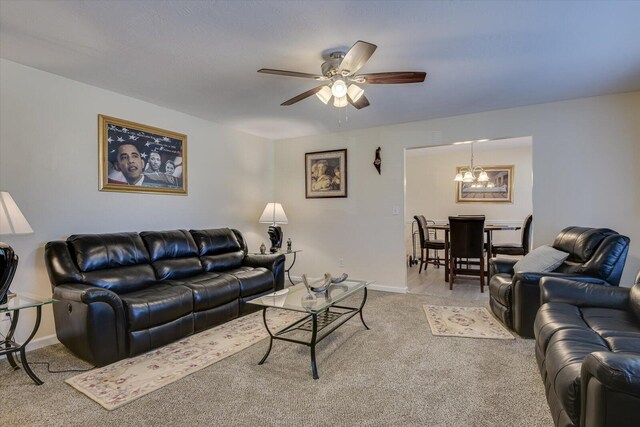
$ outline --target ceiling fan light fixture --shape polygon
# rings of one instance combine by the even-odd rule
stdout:
[[[316,95],[324,104],[328,104],[332,96],[332,92],[330,87],[328,86],[324,86],[320,91],[316,93]]]
[[[334,106],[339,108],[344,107],[346,107],[348,103],[347,97],[345,96],[341,96],[343,97],[334,97]]]
[[[331,87],[331,91],[334,97],[339,98],[345,97],[347,93],[347,86],[343,79],[338,79],[336,80],[335,80]]]
[[[364,94],[364,90],[358,86],[354,84],[350,84],[348,88],[347,93],[353,102],[357,102],[362,96]]]

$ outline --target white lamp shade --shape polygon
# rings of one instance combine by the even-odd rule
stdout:
[[[354,84],[350,84],[348,88],[347,93],[353,102],[357,102],[361,97],[364,94],[364,90],[360,88],[360,87]]]
[[[345,96],[341,96],[343,97],[334,97],[334,106],[339,108],[344,107],[346,107],[348,103],[347,97]]]
[[[259,223],[280,224],[288,224],[288,220],[281,204],[279,203],[267,203],[267,204],[259,220]]]
[[[347,93],[347,86],[346,84],[343,80],[339,79],[332,84],[331,90],[334,97],[339,98],[345,97]]]
[[[33,233],[33,230],[11,196],[8,192],[0,192],[0,234],[26,234]]]
[[[316,93],[316,96],[325,104],[327,104],[330,100],[332,96],[332,92],[330,87],[328,86],[324,86],[320,91]]]
[[[465,171],[463,178],[463,182],[469,183],[467,182],[473,182],[474,178],[471,172],[467,171],[466,173]]]
[[[487,171],[482,171],[479,176],[478,179],[479,182],[485,182],[489,181],[489,178],[486,172]]]
[[[462,182],[463,181],[463,177],[461,173],[457,173],[454,179],[454,181],[458,182]]]

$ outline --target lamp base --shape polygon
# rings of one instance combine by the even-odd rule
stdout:
[[[270,225],[268,231],[269,236],[271,243],[270,253],[275,253],[281,248],[283,236],[283,233],[281,227],[277,225]]]
[[[18,257],[10,246],[0,241],[0,265],[3,265],[0,269],[0,304],[7,304],[7,294],[9,291],[9,287],[13,279],[18,263]]]

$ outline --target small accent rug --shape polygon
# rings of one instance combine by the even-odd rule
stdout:
[[[68,384],[85,394],[108,410],[115,409],[236,353],[268,337],[262,318],[261,311],[239,318],[144,354],[117,362],[107,366],[89,371],[66,380]],[[302,317],[301,313],[284,310],[271,310],[268,314],[268,322],[270,330],[275,331]]]
[[[423,305],[424,310],[433,335],[476,338],[505,339],[515,339],[513,335],[489,313],[487,309],[483,307],[457,307],[445,306]]]

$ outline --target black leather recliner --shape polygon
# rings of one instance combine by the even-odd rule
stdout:
[[[66,241],[48,242],[45,248],[45,260],[53,290],[53,298],[59,301],[53,307],[57,338],[79,357],[97,366],[101,366],[142,353],[256,310],[246,304],[247,300],[284,288],[284,255],[248,256],[246,244],[240,232],[226,228],[221,229],[157,231],[137,233],[91,234],[70,236]]]
[[[523,337],[533,338],[533,324],[537,310],[540,306],[540,296],[539,283],[541,278],[548,276],[614,286],[619,284],[629,248],[629,238],[609,229],[603,228],[588,228],[571,226],[562,230],[554,240],[553,247],[561,251],[569,253],[569,257],[554,272],[514,272],[513,268],[518,259],[494,258],[490,260],[491,277],[489,285],[490,293],[490,306],[493,312],[505,325]]]
[[[541,298],[543,303],[536,316],[534,329],[536,340],[536,357],[545,387],[548,402],[556,426],[623,427],[640,426],[640,325],[640,275],[639,273],[632,288],[612,287],[548,277],[541,279]]]

